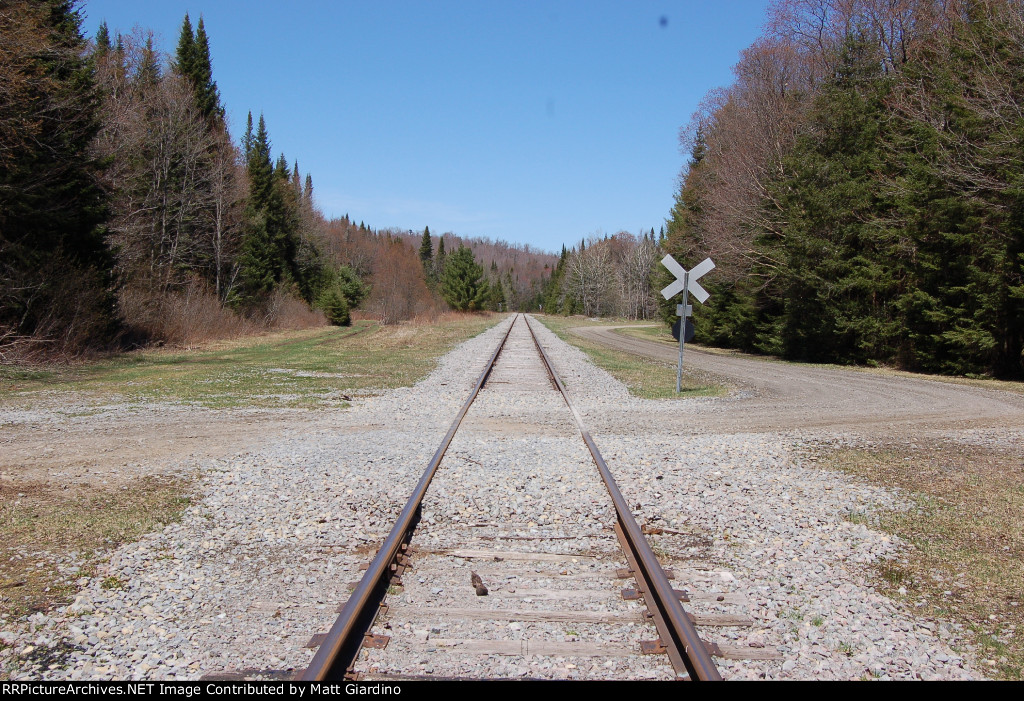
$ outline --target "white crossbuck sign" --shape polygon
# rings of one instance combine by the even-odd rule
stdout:
[[[689,293],[693,295],[699,302],[704,303],[710,294],[696,281],[701,277],[716,267],[709,257],[688,272],[670,255],[666,255],[661,263],[678,279],[661,291],[662,296],[667,300],[688,288]]]
[[[677,306],[677,314],[680,318],[679,323],[679,359],[677,371],[677,383],[676,390],[677,394],[681,392],[681,387],[683,356],[686,333],[687,317],[692,315],[692,306],[687,303],[689,294],[693,295],[699,302],[703,303],[708,299],[709,293],[696,281],[701,277],[713,269],[715,265],[709,257],[687,272],[671,255],[666,255],[661,263],[678,279],[660,292],[667,301],[677,294],[683,292],[683,303]]]

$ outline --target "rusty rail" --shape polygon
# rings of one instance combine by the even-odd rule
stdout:
[[[351,670],[365,637],[372,626],[386,594],[391,573],[402,565],[402,554],[419,520],[421,503],[436,471],[462,421],[487,379],[516,321],[514,317],[501,342],[490,357],[474,388],[464,403],[386,539],[321,644],[314,658],[299,678],[304,681],[341,680]],[[537,338],[527,316],[523,315],[525,321],[549,375],[574,417],[575,422],[597,465],[614,504],[618,517],[617,534],[654,618],[670,659],[681,677],[704,680],[721,680],[720,676],[703,641],[698,636],[613,478],[608,467],[571,400],[549,357]]]
[[[371,628],[387,590],[391,571],[397,566],[400,553],[418,522],[422,500],[445,453],[469,408],[487,379],[504,345],[515,322],[514,316],[506,334],[488,361],[477,382],[432,458],[389,534],[320,646],[312,661],[299,678],[303,681],[340,680],[347,673],[357,657],[365,635]]]
[[[681,659],[691,679],[718,681],[722,678],[709,653],[683,608],[666,575],[634,518],[609,469],[566,390],[550,359],[533,330],[528,317],[524,315],[535,344],[551,377],[571,412],[579,430],[600,472],[614,504],[623,541],[639,568],[637,573],[642,579],[641,583],[650,593],[648,604],[655,616],[659,632],[663,637],[668,634],[669,640],[663,640],[673,661]],[[672,648],[682,654],[677,657]]]

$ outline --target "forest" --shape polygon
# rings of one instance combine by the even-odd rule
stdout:
[[[93,39],[82,36],[80,6],[73,0],[14,0],[0,4],[0,362],[70,358],[99,351],[165,344],[179,345],[268,329],[349,323],[354,309],[388,324],[446,310],[536,308],[558,257],[526,246],[452,234],[375,229],[347,217],[327,219],[316,204],[312,175],[301,171],[298,161],[273,153],[269,126],[250,112],[244,133],[236,143],[229,130],[213,71],[210,41],[201,16],[195,26],[186,14],[173,54],[163,54],[148,30],[113,34],[104,22]]]
[[[75,0],[11,0],[0,5],[0,362],[70,357],[102,350],[173,344],[275,328],[348,323],[354,311],[388,324],[447,310],[524,310],[674,321],[674,304],[656,294],[669,280],[659,261],[667,251],[688,268],[710,255],[718,266],[704,281],[712,297],[694,310],[698,342],[798,360],[887,365],[918,371],[1021,378],[1024,366],[1024,7],[1013,0],[774,0],[762,36],[740,55],[732,84],[709,92],[680,136],[687,162],[663,230],[590,235],[557,255],[516,244],[421,230],[376,229],[346,216],[327,219],[317,205],[312,175],[271,146],[270,124],[250,111],[243,135],[232,137],[215,79],[204,20],[184,17],[175,50],[164,54],[145,30],[84,37]]]
[[[689,157],[668,222],[664,246],[687,268],[710,255],[719,268],[705,279],[712,298],[694,311],[698,341],[799,360],[888,365],[917,371],[1023,377],[1024,332],[1024,5],[1010,0],[776,0],[763,35],[741,55],[732,84],[708,94],[681,137]]]

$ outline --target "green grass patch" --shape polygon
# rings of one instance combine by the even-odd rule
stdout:
[[[22,402],[44,392],[73,392],[100,397],[114,395],[126,401],[178,401],[213,408],[252,407],[287,408],[313,408],[345,405],[344,395],[372,394],[380,390],[413,384],[434,369],[437,359],[461,342],[494,325],[502,316],[480,315],[446,315],[437,324],[382,326],[373,321],[357,321],[350,327],[331,327],[278,333],[215,344],[207,348],[193,351],[143,351],[127,353],[95,362],[45,369],[0,367],[0,402]]]
[[[660,343],[669,346],[678,347],[678,341],[673,337],[669,328],[663,324],[660,323],[655,326],[629,327],[616,329],[614,333],[630,336]]]
[[[724,387],[695,377],[684,368],[681,393],[676,394],[676,364],[670,364],[620,351],[611,349],[573,334],[570,330],[575,327],[587,325],[606,325],[617,322],[612,320],[597,322],[582,319],[550,316],[537,316],[545,325],[563,340],[581,349],[594,364],[608,372],[627,387],[634,396],[651,399],[668,399],[723,395],[727,392]],[[630,330],[640,331],[644,329],[637,328]]]

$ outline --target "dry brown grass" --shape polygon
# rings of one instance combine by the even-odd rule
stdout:
[[[900,561],[883,563],[878,570],[882,582],[897,599],[902,586],[916,610],[968,625],[980,666],[998,678],[1020,680],[1024,674],[1024,551],[1024,461],[1019,450],[988,448],[950,443],[915,446],[895,445],[869,450],[841,450],[829,458],[832,466],[871,482],[905,490],[915,504],[910,511],[874,515],[881,527],[913,544],[910,554]]]
[[[402,323],[418,327],[439,325],[450,326],[474,325],[479,322],[488,319],[502,319],[506,314],[486,312],[463,312],[438,309],[434,308],[420,313],[411,319]]]

